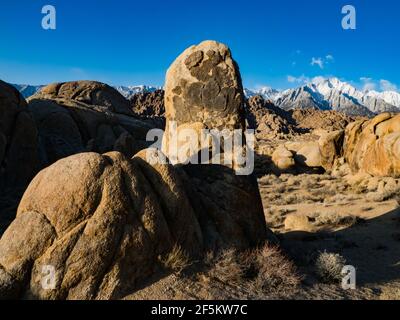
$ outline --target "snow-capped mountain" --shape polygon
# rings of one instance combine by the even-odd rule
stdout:
[[[39,91],[45,86],[42,85],[36,85],[38,86],[32,85],[22,85],[12,84],[22,95],[25,98],[27,98],[33,95]]]
[[[120,92],[125,98],[129,99],[134,95],[138,93],[149,92],[153,92],[157,90],[162,89],[161,87],[156,87],[143,85],[139,85],[137,86],[114,86],[114,88]]]
[[[135,86],[112,86],[121,93],[125,98],[130,99],[134,94],[146,92],[153,92],[157,90],[163,88],[150,86],[142,85],[139,85]],[[45,85],[27,85],[11,84],[24,96],[22,97],[27,98],[35,94],[41,90],[44,86]]]
[[[284,109],[303,108],[307,108],[330,109],[342,112],[351,115],[360,115],[371,116],[374,114],[385,112],[400,112],[400,94],[393,92],[380,92],[362,91],[357,89],[353,86],[336,78],[318,78],[313,81],[299,88],[286,90],[276,97],[275,103],[280,107]]]
[[[245,88],[244,90],[245,96],[249,98],[250,97],[258,95],[262,96],[264,99],[269,100],[275,101],[280,93],[279,91],[270,87],[261,87],[261,88],[253,90],[252,90]]]

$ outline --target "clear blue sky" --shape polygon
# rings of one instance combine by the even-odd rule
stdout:
[[[400,2],[396,0],[310,0],[298,1],[280,0],[212,1],[156,0],[150,1],[118,0],[0,0],[0,78],[8,82],[36,84],[81,79],[94,79],[113,84],[129,85],[136,84],[163,85],[165,70],[179,53],[187,47],[206,39],[212,39],[225,43],[231,47],[234,57],[239,62],[245,86],[252,88],[265,85],[281,88],[293,87],[302,81],[320,75],[324,76],[333,75],[361,86],[363,81],[379,88],[379,81],[384,79],[400,88],[400,18]],[[49,3],[57,8],[57,30],[47,32],[41,28],[41,8]],[[344,31],[341,26],[341,8],[346,4],[355,5],[357,12],[357,31]],[[318,63],[311,65],[313,57]]]

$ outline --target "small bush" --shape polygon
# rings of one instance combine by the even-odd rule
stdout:
[[[215,257],[211,252],[206,255],[206,263],[210,268],[208,271],[209,276],[217,279],[225,283],[237,283],[241,282],[247,267],[240,259],[240,255],[233,249],[229,249],[223,251]]]
[[[316,266],[316,273],[321,280],[326,283],[336,283],[342,280],[342,276],[341,271],[342,273],[343,268],[346,264],[345,258],[338,254],[330,253],[326,252],[320,253],[316,261],[315,268]]]
[[[296,268],[293,263],[284,256],[278,247],[266,245],[261,248],[252,252],[250,256],[253,261],[256,274],[251,284],[253,290],[259,293],[263,293],[286,294],[292,291],[298,287],[301,281],[301,278],[298,274]]]
[[[190,260],[188,256],[185,252],[179,245],[175,245],[170,253],[169,253],[164,257],[160,259],[163,266],[167,269],[178,273],[182,271],[190,265]]]

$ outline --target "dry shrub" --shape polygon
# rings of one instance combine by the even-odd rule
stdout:
[[[268,296],[274,296],[287,297],[294,292],[301,282],[301,278],[298,274],[294,264],[284,256],[278,247],[267,245],[260,248],[243,252],[238,252],[231,249],[223,251],[215,258],[211,253],[207,254],[205,263],[209,265],[208,276],[211,278],[216,279],[225,284],[239,286],[254,296],[261,298]]]
[[[333,253],[329,253],[325,251],[320,253],[316,261],[315,267],[317,276],[325,283],[337,283],[341,281],[343,277],[341,271],[342,273],[343,268],[346,264],[345,258],[338,254]]]
[[[344,226],[349,227],[353,226],[358,223],[361,219],[355,216],[351,215],[341,215],[336,212],[326,212],[328,213],[314,214],[316,225],[319,226],[342,227]]]
[[[232,249],[227,249],[219,253],[216,257],[211,253],[207,253],[206,258],[206,263],[209,267],[208,274],[211,277],[219,280],[225,283],[240,283],[243,279],[245,271],[248,266],[246,266],[244,261],[240,259],[240,254],[238,254],[236,250]]]
[[[171,251],[166,256],[161,258],[160,261],[164,268],[178,273],[182,271],[189,266],[190,266],[190,260],[188,256],[184,250],[178,245],[176,244]]]
[[[298,274],[295,265],[285,256],[283,254],[279,248],[275,246],[266,245],[261,248],[253,251],[247,256],[247,261],[252,260],[254,266],[255,276],[251,282],[251,286],[254,291],[258,293],[269,294],[267,293],[276,294],[286,294],[292,291],[298,287],[301,281],[301,278]]]

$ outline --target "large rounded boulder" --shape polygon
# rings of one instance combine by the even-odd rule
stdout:
[[[144,168],[140,157],[131,161],[120,153],[115,152],[107,154],[84,153],[63,159],[40,172],[31,183],[21,201],[16,218],[0,240],[0,297],[54,299],[99,299],[120,298],[153,272],[159,256],[165,255],[178,244],[189,256],[194,257],[202,252],[202,234],[193,210],[184,191],[183,184],[170,166],[166,165],[157,172],[149,167]],[[52,268],[54,272],[54,286],[50,291],[43,283],[43,268]]]

